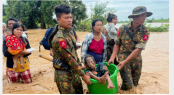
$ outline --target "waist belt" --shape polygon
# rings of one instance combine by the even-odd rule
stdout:
[[[58,73],[56,74],[68,74],[69,72],[65,70],[56,69],[54,70]]]

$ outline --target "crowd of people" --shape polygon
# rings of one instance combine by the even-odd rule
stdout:
[[[133,9],[132,14],[127,17],[133,19],[133,22],[121,26],[118,30],[115,26],[117,23],[118,18],[116,14],[109,13],[107,19],[107,24],[103,26],[103,21],[99,18],[93,20],[91,24],[92,28],[92,32],[86,36],[82,43],[81,50],[81,63],[76,51],[79,47],[75,44],[79,41],[78,35],[73,31],[72,24],[72,18],[71,9],[68,5],[64,4],[59,5],[55,6],[54,10],[56,15],[56,19],[58,24],[51,35],[48,40],[50,47],[50,55],[53,56],[53,66],[55,69],[55,75],[54,80],[61,94],[83,94],[83,90],[81,78],[86,84],[90,85],[91,83],[90,78],[94,78],[104,85],[108,80],[108,89],[114,88],[112,81],[109,76],[110,76],[109,70],[107,68],[102,62],[108,62],[108,64],[114,64],[118,67],[122,79],[122,83],[121,90],[130,90],[133,86],[137,87],[141,74],[142,62],[141,51],[145,49],[146,44],[149,38],[149,29],[145,26],[143,24],[147,17],[151,16],[154,13],[148,12],[145,6],[138,6]],[[6,67],[6,73],[11,82],[15,83],[20,81],[21,79],[23,83],[31,83],[32,81],[28,57],[32,53],[27,51],[30,47],[28,39],[27,31],[23,24],[18,19],[14,18],[10,18],[7,22],[7,28],[5,23],[2,24],[3,30],[3,53],[6,58],[7,56]],[[71,68],[64,68],[66,64]],[[99,64],[96,68],[95,64]],[[82,70],[85,69],[85,72]]]

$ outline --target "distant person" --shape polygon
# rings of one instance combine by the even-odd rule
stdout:
[[[145,26],[143,25],[146,18],[147,17],[151,16],[153,13],[151,12],[147,12],[147,11],[146,7],[142,6],[138,6],[132,10],[132,15],[129,15],[128,18],[132,18],[133,20],[131,23],[124,25],[121,26],[118,31],[117,36],[112,55],[109,61],[108,60],[108,64],[110,63],[114,63],[114,59],[118,57],[119,64],[117,66],[120,71],[120,74],[123,82],[121,88],[123,90],[127,90],[131,89],[133,85],[137,88],[138,84],[141,74],[142,64],[142,60],[141,53],[143,49],[144,51],[147,42],[149,38],[150,33],[149,29]]]
[[[107,49],[106,47],[107,51],[107,59],[106,59],[108,62],[112,54],[114,45],[115,45],[114,39],[118,38],[117,37],[117,33],[118,29],[114,26],[117,24],[117,19],[118,21],[117,16],[117,15],[109,13],[108,18],[107,16],[107,21],[108,23],[104,26],[105,28],[105,30],[104,34],[107,40]],[[118,65],[118,61],[117,63],[118,59],[116,62],[116,57],[114,60],[114,64]]]
[[[12,18],[8,19],[7,23],[7,27],[11,29],[12,29],[14,23],[17,22],[18,22],[15,18]]]
[[[102,34],[101,33],[103,29],[103,23],[101,19],[94,19],[92,22],[92,30],[93,32],[87,35],[83,41],[81,49],[81,60],[83,64],[84,62],[84,58],[86,54],[89,54],[93,56],[96,62],[97,65],[100,62],[106,62],[107,51],[106,48],[107,46],[106,37]]]
[[[31,83],[32,81],[30,71],[29,64],[27,56],[28,56],[32,53],[30,52],[25,51],[27,50],[19,51],[21,52],[15,51],[19,53],[17,54],[20,54],[20,56],[23,56],[23,61],[24,65],[23,63],[24,68],[21,68],[22,59],[21,61],[20,57],[18,60],[17,58],[17,69],[14,69],[15,64],[14,63],[13,59],[15,56],[12,52],[8,51],[11,50],[8,48],[8,44],[9,40],[5,41],[4,39],[3,44],[3,53],[5,57],[7,57],[6,63],[7,69],[6,68],[6,73],[11,82],[15,83],[20,81],[20,77],[23,83]],[[24,27],[23,25],[18,23],[19,22],[17,22],[13,24],[12,33],[12,35],[15,35],[19,40],[19,38],[22,39],[18,41],[21,41],[19,42],[25,45],[25,49],[29,49],[30,47],[30,45],[27,39],[22,37],[22,32],[23,34]],[[15,47],[10,49],[12,50],[16,50],[16,48],[19,49],[18,47]],[[17,45],[18,46],[17,44],[15,45],[16,44],[10,44],[15,46]],[[23,48],[23,46],[19,46],[21,48]],[[15,38],[14,41],[16,41]],[[13,40],[12,43],[14,43]],[[6,44],[7,42],[7,46]]]

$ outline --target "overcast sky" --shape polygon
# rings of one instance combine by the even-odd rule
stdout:
[[[163,18],[165,19],[169,18],[169,0],[82,0],[82,1],[86,6],[87,10],[87,14],[90,18],[90,12],[91,14],[90,9],[91,11],[90,6],[90,5],[94,6],[96,2],[103,3],[107,3],[105,2],[109,1],[109,3],[107,7],[114,8],[118,11],[115,13],[118,17],[119,22],[120,21],[124,21],[129,20],[128,17],[128,15],[132,14],[132,10],[137,6],[146,6],[147,10],[148,11],[153,12],[153,15],[150,17],[147,18],[151,18],[159,19]],[[6,0],[3,0],[3,4],[6,4]]]

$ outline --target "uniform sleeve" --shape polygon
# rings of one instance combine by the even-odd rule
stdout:
[[[123,30],[123,25],[122,25],[117,32],[117,36],[115,40],[115,43],[119,45],[121,44],[121,36],[123,32],[124,28]]]
[[[84,73],[81,68],[77,61],[76,61],[71,53],[67,51],[68,47],[64,40],[62,39],[60,39],[56,41],[55,45],[53,45],[53,49],[55,49],[55,52],[59,55],[60,59],[61,59],[65,62],[68,63],[71,68],[73,72],[81,76],[85,75],[84,74]],[[60,42],[65,42],[63,44]]]
[[[149,38],[150,34],[150,30],[148,28],[147,31],[140,35],[139,36],[141,37],[138,37],[138,42],[135,46],[135,48],[140,48],[144,50],[145,48],[145,46]]]

